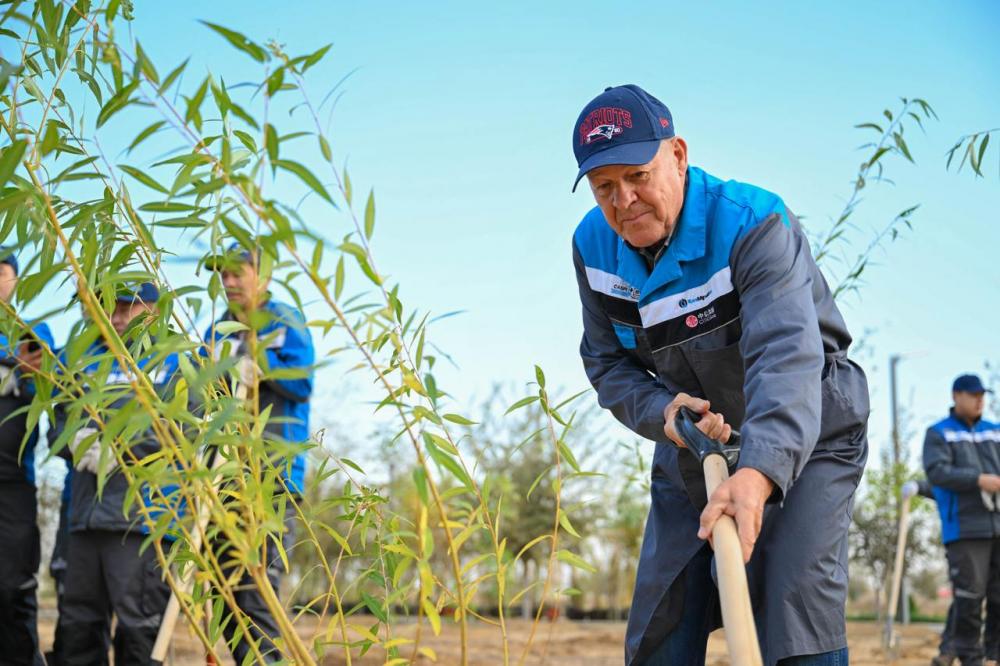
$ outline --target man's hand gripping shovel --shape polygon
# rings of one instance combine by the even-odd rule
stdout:
[[[728,515],[722,515],[715,524],[711,535],[716,561],[720,602],[728,649],[733,666],[763,666],[753,615],[741,546],[735,521]],[[729,467],[737,462],[739,454],[739,435],[734,430],[727,445],[709,437],[696,427],[696,423],[700,417],[686,407],[680,407],[674,424],[676,431],[688,449],[697,459],[703,471],[707,495],[711,496],[718,486],[729,478]]]

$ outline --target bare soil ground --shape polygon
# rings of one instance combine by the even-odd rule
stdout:
[[[530,654],[524,663],[531,666],[598,666],[622,664],[625,624],[620,622],[577,622],[559,620],[540,624]],[[878,666],[888,664],[900,666],[927,666],[936,652],[940,626],[916,625],[902,627],[900,648],[896,659],[890,659],[881,646],[881,626],[871,623],[849,623],[848,630],[852,666]],[[497,628],[478,622],[469,625],[469,666],[495,666],[504,663],[502,645]],[[433,636],[428,627],[423,627],[421,644],[431,648],[436,654],[438,665],[460,664],[460,647],[459,632],[456,625],[445,622],[440,636]],[[179,624],[168,666],[202,666],[205,662],[204,654],[184,624]],[[508,621],[510,662],[517,664],[530,632],[530,623],[518,620]],[[719,631],[711,635],[706,663],[710,666],[723,666],[729,663],[723,633]],[[367,656],[351,660],[355,666],[372,666],[384,664],[385,653],[373,649]],[[40,633],[43,647],[52,644],[52,619],[43,617],[40,623]],[[414,637],[415,625],[402,625],[394,637]],[[346,664],[342,656],[330,654],[323,662],[324,666]],[[421,654],[411,663],[423,665],[435,663]],[[310,643],[313,633],[303,621],[303,637]],[[226,654],[221,664],[233,664]],[[411,654],[404,645],[402,656]]]

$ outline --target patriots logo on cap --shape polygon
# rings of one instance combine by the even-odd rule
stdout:
[[[585,136],[585,143],[589,144],[595,141],[606,140],[612,140],[614,136],[623,132],[623,128],[614,124],[603,124],[595,127]]]

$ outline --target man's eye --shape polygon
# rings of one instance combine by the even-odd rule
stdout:
[[[601,184],[596,187],[597,193],[603,196],[605,196],[609,194],[611,190],[611,186],[608,184]]]
[[[635,182],[644,182],[648,179],[649,175],[648,171],[637,172],[632,175],[631,179]]]

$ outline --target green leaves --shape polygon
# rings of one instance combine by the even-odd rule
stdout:
[[[374,191],[371,190],[366,204],[364,218],[364,231],[366,239],[371,239],[373,233],[375,221],[375,208]]]
[[[295,175],[300,179],[315,192],[328,202],[333,203],[331,196],[326,189],[314,174],[301,164],[291,160],[278,159],[272,160],[272,164],[277,168],[283,169]]]
[[[967,162],[977,177],[983,177],[982,166],[991,137],[995,133],[1000,133],[1000,127],[988,130],[961,137],[955,143],[947,152],[946,168],[950,169],[953,159],[960,150],[962,157],[956,170],[960,172]]]
[[[135,101],[130,97],[139,85],[139,79],[134,79],[127,85],[110,98],[102,108],[98,115],[96,123],[98,128],[102,126],[116,113]]]
[[[126,165],[119,165],[119,168],[124,172],[144,185],[163,194],[169,194],[169,191],[147,174],[133,167]]]
[[[27,145],[26,140],[17,140],[0,151],[0,186],[6,184],[12,176],[16,168],[23,158]]]
[[[237,49],[249,55],[255,60],[262,63],[267,59],[267,53],[263,48],[240,33],[216,24],[205,21],[201,21],[201,23],[223,37],[233,46]]]
[[[276,168],[275,162],[278,160],[279,148],[279,140],[274,126],[269,123],[264,125],[265,146],[268,156],[268,157],[272,164],[272,169]]]
[[[592,573],[596,573],[597,569],[572,552],[565,550],[560,550],[557,554],[557,559],[562,562],[566,563],[573,567]]]

